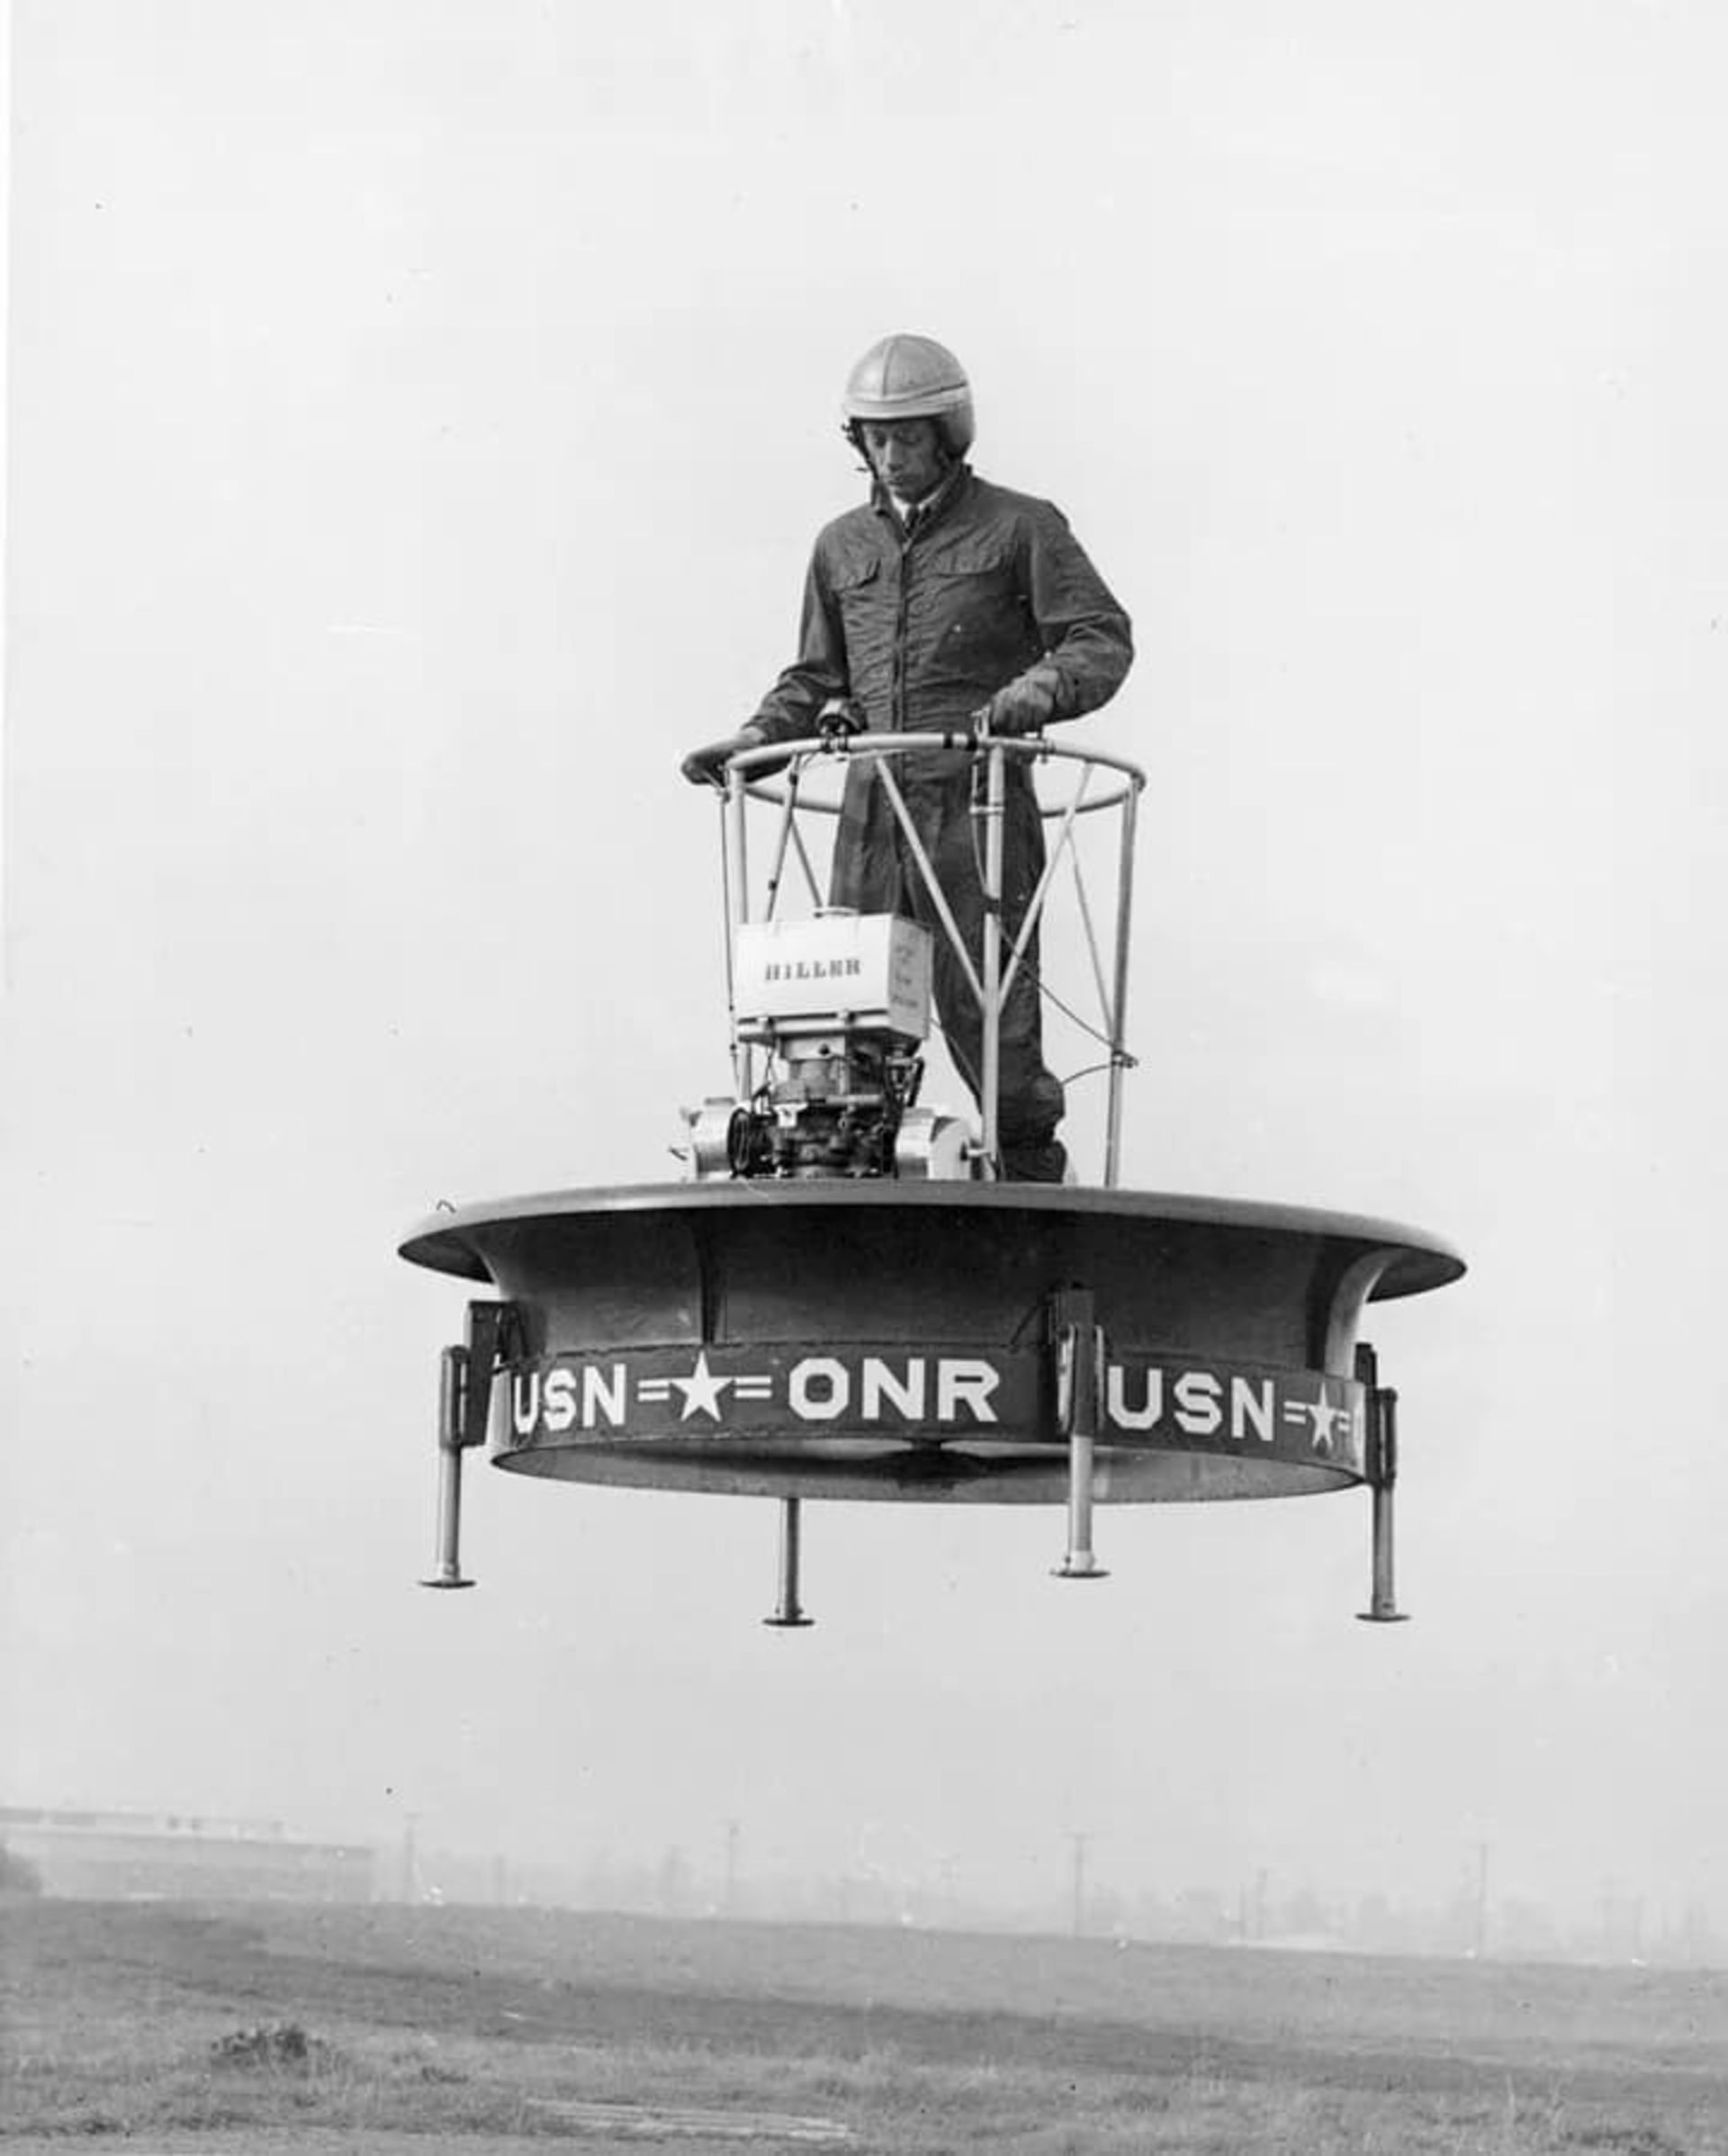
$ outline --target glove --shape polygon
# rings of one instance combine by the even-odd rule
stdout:
[[[868,729],[868,719],[862,705],[854,698],[837,697],[826,699],[817,714],[817,729],[824,739],[845,738]]]
[[[683,759],[680,768],[683,776],[692,784],[724,785],[724,767],[733,754],[763,745],[764,736],[759,728],[749,725],[730,736],[692,751]],[[766,777],[770,771],[784,768],[783,764],[759,768],[751,776]]]
[[[1017,736],[1037,730],[1053,717],[1061,684],[1061,675],[1051,665],[1036,665],[996,692],[978,717],[986,730],[1002,736]]]

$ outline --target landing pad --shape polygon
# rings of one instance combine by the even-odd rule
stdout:
[[[1051,1503],[1069,1492],[1069,1451],[1059,1428],[1050,1313],[1073,1290],[1088,1293],[1101,1334],[1094,1495],[1105,1503],[1273,1497],[1352,1486],[1369,1479],[1370,1390],[1357,1357],[1365,1305],[1445,1285],[1465,1269],[1444,1242],[1409,1228],[1348,1214],[1174,1195],[1016,1184],[748,1180],[562,1191],[468,1206],[422,1222],[400,1246],[410,1261],[494,1288],[507,1308],[490,1413],[492,1458],[512,1471],[566,1480],[773,1496]]]

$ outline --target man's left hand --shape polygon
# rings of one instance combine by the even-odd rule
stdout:
[[[996,692],[980,715],[986,731],[1003,736],[1016,736],[1035,731],[1049,721],[1055,713],[1061,676],[1050,666],[1034,666]]]
[[[749,725],[724,739],[697,748],[683,758],[680,768],[683,776],[693,784],[708,784],[723,789],[726,781],[726,766],[734,754],[762,746],[764,738],[760,727]],[[773,771],[785,768],[782,764],[757,767],[751,773],[752,779],[766,777]]]

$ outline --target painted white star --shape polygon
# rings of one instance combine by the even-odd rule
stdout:
[[[1349,1414],[1346,1409],[1333,1406],[1322,1398],[1312,1403],[1300,1403],[1300,1412],[1312,1420],[1313,1426],[1312,1450],[1323,1456],[1329,1456],[1333,1449],[1333,1431],[1338,1421],[1348,1423]]]
[[[688,1420],[695,1413],[703,1412],[718,1422],[720,1398],[730,1379],[711,1374],[706,1362],[706,1350],[701,1350],[698,1355],[690,1377],[669,1380],[685,1395],[680,1420]]]

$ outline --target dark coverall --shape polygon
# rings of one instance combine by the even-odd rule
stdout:
[[[780,677],[751,722],[769,742],[813,735],[824,701],[847,695],[862,704],[871,732],[967,728],[994,694],[1035,664],[1058,676],[1055,718],[1074,717],[1102,705],[1120,685],[1133,658],[1130,621],[1052,504],[990,484],[959,464],[904,527],[884,490],[819,534],[804,590],[798,659]],[[935,1004],[954,1061],[978,1097],[983,1018],[941,926],[870,758],[848,769],[832,869],[831,902],[868,912],[901,912],[933,930]],[[1000,1016],[998,1130],[1007,1175],[1060,1180],[1062,1154],[1052,1137],[1064,1108],[1062,1087],[1042,1062],[1037,940],[1034,933]],[[894,759],[896,780],[975,966],[981,965],[983,826],[972,815],[972,761],[964,752],[929,750]],[[1009,758],[1004,777],[1003,927],[1011,948],[1046,861],[1042,828],[1029,762]]]

